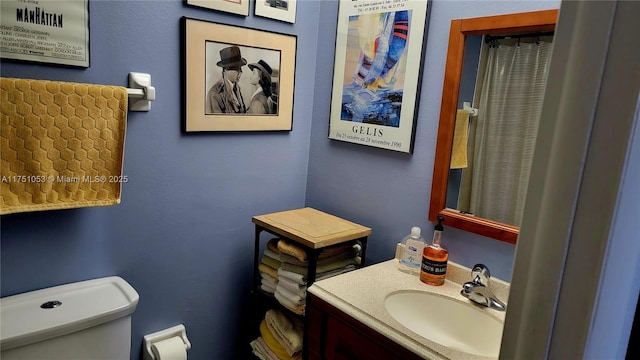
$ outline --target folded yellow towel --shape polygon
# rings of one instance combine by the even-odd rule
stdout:
[[[122,175],[128,96],[124,87],[12,78],[0,78],[0,116],[1,163],[0,214],[45,210],[114,205],[120,203],[122,183],[128,180]]]
[[[267,248],[276,253],[279,253],[279,250],[277,245],[280,239],[278,238],[271,238],[267,243]]]
[[[261,263],[262,263],[274,269],[276,269],[280,267],[281,262],[270,257],[265,255],[264,254],[261,258]]]
[[[281,252],[295,257],[299,260],[303,262],[307,260],[307,254],[305,250],[301,247],[282,239],[277,244],[278,248]]]
[[[266,320],[262,320],[260,327],[260,332],[262,337],[270,350],[274,352],[280,359],[285,360],[292,360],[300,357],[293,357],[289,356],[282,346],[279,344],[270,331],[267,325]]]
[[[265,273],[276,279],[278,278],[278,274],[277,270],[263,263],[259,263],[258,268],[259,272],[264,273]]]
[[[450,166],[451,169],[468,168],[467,157],[468,131],[469,123],[469,112],[466,110],[459,109],[458,108],[455,123],[454,133]]]

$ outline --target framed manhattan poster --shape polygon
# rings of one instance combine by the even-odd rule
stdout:
[[[83,67],[90,67],[89,38],[89,9],[88,0],[31,1],[21,0],[1,0],[0,5],[0,24],[2,35],[0,39],[0,57],[14,60]]]
[[[418,1],[340,0],[339,6],[329,132],[330,139],[354,143],[401,152],[412,153],[421,79],[430,1]]]

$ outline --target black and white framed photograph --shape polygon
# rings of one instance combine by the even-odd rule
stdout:
[[[2,36],[0,36],[0,58],[31,62],[83,67],[90,67],[89,34],[89,0],[36,1],[16,0],[1,0],[0,5],[0,22],[2,26]]]
[[[220,11],[227,12],[239,15],[248,16],[249,14],[249,0],[185,0],[186,4],[199,7]]]
[[[215,23],[183,17],[183,55],[184,119],[185,131],[288,131],[292,130],[296,40],[296,36]]]
[[[296,15],[297,0],[256,0],[255,5],[255,15],[291,23],[295,23]]]
[[[335,55],[329,133],[331,139],[412,154],[417,119],[419,95],[427,26],[429,1],[382,2],[377,0],[340,0]]]

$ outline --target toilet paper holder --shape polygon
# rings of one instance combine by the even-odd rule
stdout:
[[[144,360],[157,360],[151,348],[153,344],[174,337],[180,337],[184,343],[185,349],[187,351],[191,349],[191,344],[186,335],[186,330],[183,324],[181,324],[176,326],[163,330],[146,335],[143,337],[144,341]]]

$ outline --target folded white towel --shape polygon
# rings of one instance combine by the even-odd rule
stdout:
[[[252,347],[253,351],[260,359],[269,360],[279,360],[279,358],[269,347],[262,336],[261,336],[256,339],[250,343]],[[256,354],[257,351],[260,355]],[[262,357],[259,356],[262,355]]]
[[[272,283],[277,284],[278,280],[278,278],[276,278],[269,274],[264,272],[260,272],[261,278],[267,281]]]
[[[304,304],[300,305],[294,303],[285,297],[280,293],[277,290],[274,294],[275,297],[279,302],[281,304],[293,312],[300,315],[304,314],[305,310],[305,306]]]
[[[258,358],[262,360],[268,360],[268,358],[263,354],[261,348],[260,350],[257,340],[258,339],[251,341],[250,344],[252,348],[252,353]]]
[[[278,277],[282,276],[297,283],[301,285],[306,285],[306,277],[301,274],[296,273],[281,269],[280,267],[277,271]]]
[[[303,305],[305,302],[306,296],[306,292],[304,292],[302,297],[300,294],[295,294],[281,286],[277,286],[275,291],[279,293],[279,294],[287,299],[292,303],[298,305]]]
[[[261,289],[266,292],[270,294],[274,294],[277,289],[277,287],[275,287],[275,288],[265,284],[261,284]]]
[[[280,261],[280,255],[272,250],[268,248],[265,248],[264,253],[264,255],[269,257],[275,260]]]
[[[261,280],[261,284],[267,285],[267,286],[275,288],[278,284],[278,280],[276,280],[272,278],[264,278],[264,276]]]
[[[296,283],[296,282],[285,277],[282,277],[278,284],[294,293],[295,294],[301,294],[305,292],[306,292],[307,286]]]

